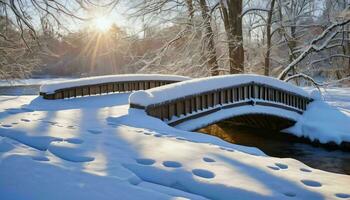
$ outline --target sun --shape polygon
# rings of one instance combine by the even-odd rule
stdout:
[[[97,31],[102,32],[107,32],[110,28],[112,25],[112,21],[108,18],[106,16],[102,16],[100,17],[96,17],[93,21],[93,25]]]

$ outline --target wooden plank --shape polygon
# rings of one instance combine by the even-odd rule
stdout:
[[[196,106],[197,108],[196,104],[196,100],[195,96],[191,98],[191,113],[195,111],[196,111]]]
[[[202,108],[201,104],[202,106],[201,101],[201,97],[197,95],[196,95],[195,99],[196,97],[196,111],[201,110],[202,110]]]
[[[108,93],[108,85],[104,84],[100,86],[101,90],[100,93]]]
[[[62,93],[60,92],[55,92],[54,95],[54,99],[62,99]]]
[[[234,97],[235,101],[235,102],[239,101],[239,88],[234,88],[234,95],[235,99]]]
[[[76,97],[75,88],[73,89],[69,89],[69,97]]]
[[[230,88],[231,89],[227,89],[227,97],[228,103],[232,103],[233,102],[232,93],[232,89]]]
[[[145,84],[144,90],[145,88],[145,90],[150,89],[150,81],[146,81]]]
[[[172,118],[175,114],[175,105],[176,104],[172,103],[170,104],[169,104],[168,119],[169,120],[173,119]]]
[[[228,103],[227,93],[227,89],[226,89],[222,91],[223,95],[222,94],[223,98],[223,103]]]
[[[247,87],[248,89],[247,94],[247,98],[250,99],[252,98],[252,94],[253,88],[252,90],[252,85],[248,85]]]
[[[184,100],[185,102],[185,115],[192,113],[190,112],[191,108],[191,104],[190,99],[186,99]]]
[[[154,88],[155,86],[155,82],[154,81],[150,81],[150,88]]]
[[[202,110],[206,108],[205,97],[205,95],[200,95],[201,100],[201,104]]]
[[[147,110],[146,108],[146,113],[150,116],[156,117],[155,114],[155,109],[153,108],[148,108]]]
[[[65,90],[63,92],[63,98],[69,98],[69,91]]]
[[[168,104],[161,106],[162,118],[162,120],[166,120],[165,119],[169,120],[169,104]]]
[[[96,90],[95,86],[90,86],[88,87],[89,89],[89,95],[97,94],[96,93],[96,91],[94,90]]]
[[[145,82],[141,81],[140,83],[139,81],[139,88],[140,90],[144,90],[145,87],[144,86]]]
[[[249,97],[249,87],[248,86],[244,86],[244,99],[248,99]]]
[[[113,83],[113,92],[119,92],[119,84],[117,83]]]
[[[176,116],[179,117],[183,114],[184,114],[184,110],[183,107],[184,109],[183,101],[179,101],[177,102],[176,103],[176,107],[177,113],[176,111]]]
[[[214,103],[213,100],[213,96],[210,92],[207,96],[206,94],[207,97],[208,105],[208,107],[213,107]]]
[[[197,109],[197,96],[196,96],[192,97],[193,108],[192,106],[192,108],[194,112],[195,112],[199,111]]]

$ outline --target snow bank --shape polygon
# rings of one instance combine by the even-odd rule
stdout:
[[[29,79],[24,79],[6,80],[0,80],[0,87],[17,86],[21,86],[38,85],[45,84],[53,82],[64,81],[71,80],[71,78],[31,78]]]
[[[229,87],[235,85],[240,84],[244,84],[254,82],[262,84],[266,84],[283,90],[287,90],[291,92],[295,93],[299,95],[309,97],[308,93],[302,89],[290,83],[287,83],[271,77],[257,75],[243,74],[237,75],[229,75],[212,77],[200,78],[172,84],[161,87],[155,88],[145,91],[137,91],[131,94],[129,98],[129,103],[136,104],[136,105],[145,106],[179,98],[191,95],[205,92],[221,88]]]
[[[45,199],[55,200],[94,199],[104,200],[117,199],[157,199],[161,200],[178,199],[323,199],[349,198],[349,176],[325,172],[311,168],[293,159],[283,159],[266,156],[258,149],[229,143],[209,135],[184,131],[170,127],[158,119],[150,117],[142,110],[129,108],[127,104],[110,106],[110,101],[125,102],[125,96],[115,96],[111,95],[102,98],[88,97],[95,102],[98,100],[102,102],[91,107],[81,99],[70,99],[64,104],[60,101],[55,101],[46,109],[47,104],[41,104],[40,110],[23,109],[24,104],[30,107],[35,96],[5,97],[0,95],[0,177],[0,199],[26,199],[30,200]],[[68,109],[58,110],[50,108],[55,104],[61,107],[66,105]],[[327,119],[331,123],[332,114]],[[343,93],[349,93],[349,89]]]
[[[182,76],[172,75],[150,74],[125,74],[121,75],[113,75],[99,76],[83,78],[64,81],[55,82],[46,84],[43,84],[40,88],[40,92],[47,93],[52,93],[59,89],[74,87],[86,85],[103,84],[101,83],[116,82],[130,81],[141,80],[151,80],[174,81],[180,81],[189,80],[190,78]]]
[[[349,110],[347,110],[331,106],[326,102],[320,99],[317,99],[310,103],[307,108],[306,112],[302,115],[294,126],[284,131],[302,137],[300,136],[306,137],[312,140],[312,141],[317,140],[321,143],[335,142],[335,143],[339,144],[344,141],[350,142],[350,114]]]

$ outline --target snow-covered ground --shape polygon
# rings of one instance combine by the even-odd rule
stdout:
[[[51,83],[63,81],[66,81],[71,79],[73,78],[35,78],[37,79],[32,78],[30,79],[25,79],[7,80],[0,80],[0,87],[11,86],[20,86],[35,85],[39,85]]]
[[[129,94],[117,94],[51,101],[35,96],[0,96],[0,200],[37,199],[155,199],[350,199],[350,176],[326,172],[311,168],[294,159],[268,157],[258,149],[231,144],[212,136],[172,128],[155,118],[147,117],[143,111],[128,108]],[[330,89],[326,99],[331,105],[339,106],[341,111],[350,112],[350,89]]]

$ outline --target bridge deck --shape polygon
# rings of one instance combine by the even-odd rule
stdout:
[[[291,90],[286,89],[289,87],[278,87],[275,83],[270,85],[265,81],[264,83],[257,81],[252,81],[241,84],[233,84],[220,89],[220,87],[207,91],[196,92],[196,87],[192,85],[194,94],[165,100],[159,103],[156,94],[161,89],[170,94],[174,92],[173,90],[177,84],[173,84],[168,87],[161,88],[154,90],[145,91],[140,95],[144,101],[148,101],[147,97],[154,98],[156,103],[150,103],[146,105],[139,105],[137,100],[131,96],[130,108],[135,108],[144,109],[148,115],[158,118],[173,126],[177,126],[182,123],[206,116],[211,115],[224,109],[230,109],[247,106],[251,106],[273,108],[283,111],[287,111],[301,115],[306,109],[307,104],[312,100],[308,96],[301,93],[296,93],[293,87],[297,87],[290,84]],[[257,127],[261,127],[256,121],[264,120],[266,115],[269,115],[269,111],[265,109],[263,115],[257,115],[260,113],[249,112],[240,114],[238,118],[234,119],[246,124]],[[276,112],[270,114],[271,119],[278,117],[280,121],[270,120],[270,127],[281,129],[294,124],[295,118],[289,118],[275,111]],[[191,81],[180,82],[181,86],[188,84],[191,85]],[[272,125],[281,121],[285,122],[283,126]],[[282,86],[287,83],[280,81]],[[238,117],[237,115],[229,117]]]
[[[49,100],[77,97],[87,96],[99,94],[106,94],[116,92],[129,92],[139,90],[145,90],[160,86],[182,81],[190,79],[187,77],[173,75],[145,74],[126,74],[124,75],[120,75],[100,76],[77,79],[70,80],[57,83],[48,84],[41,86],[40,91],[40,95],[45,99],[51,99]]]

